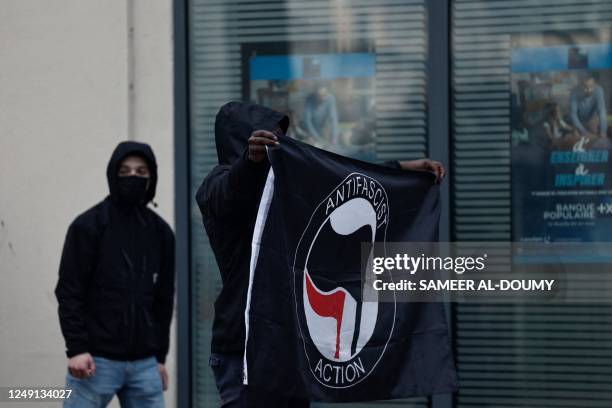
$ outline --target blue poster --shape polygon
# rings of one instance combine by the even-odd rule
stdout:
[[[266,43],[243,46],[243,68],[246,75],[243,79],[243,95],[246,100],[263,105],[284,113],[291,119],[288,136],[320,148],[350,157],[368,161],[376,161],[376,116],[375,95],[376,55],[372,44],[361,44],[342,51],[326,42],[307,42],[303,43]]]
[[[612,44],[604,43],[561,45],[541,47],[515,47],[511,54],[511,109],[512,227],[513,241],[533,242],[612,242],[612,204],[611,139],[612,133],[610,107],[612,100]]]

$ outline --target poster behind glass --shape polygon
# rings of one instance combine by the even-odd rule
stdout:
[[[610,161],[612,132],[610,110],[612,102],[612,48],[608,30],[600,33],[552,33],[527,36],[523,35],[514,37],[511,58],[511,135],[512,191],[512,229],[514,241],[557,242],[612,242],[612,186]]]
[[[339,49],[331,42],[277,43],[243,44],[242,49],[243,71],[243,95],[245,100],[264,105],[286,114],[291,119],[288,136],[339,154],[367,161],[376,161],[375,72],[375,54],[372,43],[360,43]]]

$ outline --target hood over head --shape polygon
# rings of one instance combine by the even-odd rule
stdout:
[[[149,168],[150,175],[145,204],[151,201],[155,195],[158,176],[157,173],[157,163],[153,152],[150,146],[145,143],[130,141],[125,141],[118,144],[112,154],[107,167],[107,176],[110,193],[112,197],[117,195],[117,184],[119,167],[123,159],[131,155],[142,157],[146,162]]]
[[[260,105],[235,101],[226,104],[221,107],[216,117],[215,128],[215,136],[216,146],[219,164],[231,164],[241,157],[248,145],[248,139],[253,131],[258,130],[265,130],[272,131],[279,124],[284,134],[287,130],[289,125],[289,118],[281,113]]]

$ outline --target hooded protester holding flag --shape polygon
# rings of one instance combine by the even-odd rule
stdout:
[[[256,227],[259,205],[270,169],[266,148],[277,148],[289,125],[289,119],[282,114],[259,105],[231,101],[220,109],[215,121],[215,139],[219,164],[207,175],[197,193],[196,199],[203,217],[203,222],[219,267],[223,286],[216,301],[210,362],[220,395],[221,407],[292,407],[309,406],[308,395],[293,396],[267,390],[263,387],[244,386],[245,341],[246,335],[245,318],[250,272],[253,268],[252,248],[254,231]],[[434,173],[437,181],[444,177],[444,169],[440,163],[425,159],[412,161],[388,162],[384,164],[392,168],[430,171]],[[271,303],[275,294],[269,293]],[[265,382],[265,378],[260,378],[259,383]]]
[[[164,403],[162,390],[167,388],[168,379],[164,365],[169,346],[170,325],[173,311],[174,283],[174,234],[166,222],[146,205],[155,197],[157,178],[157,164],[152,150],[147,144],[129,141],[120,143],[113,152],[107,168],[107,175],[110,193],[105,199],[76,218],[68,229],[60,264],[58,281],[55,292],[59,305],[59,320],[66,345],[68,361],[67,387],[74,390],[64,406],[81,408],[106,406],[116,393],[122,406],[163,407]]]
[[[278,136],[287,130],[289,120],[282,114],[261,106],[231,102],[221,108],[215,121],[215,139],[219,164],[207,175],[197,193],[196,199],[203,217],[205,227],[220,270],[223,286],[215,304],[215,313],[210,363],[220,395],[221,407],[226,408],[254,406],[283,408],[308,406],[308,402],[279,397],[274,394],[243,387],[242,382],[242,357],[244,350],[245,335],[244,314],[248,281],[251,242],[257,211],[257,206],[270,165],[265,158],[267,146],[276,146]]]

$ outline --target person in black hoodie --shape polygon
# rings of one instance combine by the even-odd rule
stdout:
[[[290,399],[242,386],[242,370],[245,336],[244,313],[248,288],[251,242],[260,199],[270,165],[267,160],[266,146],[273,147],[278,145],[278,135],[286,133],[290,120],[283,114],[259,105],[239,102],[230,102],[221,107],[215,121],[215,140],[219,164],[206,176],[196,195],[196,200],[202,215],[205,228],[221,274],[222,288],[215,303],[210,362],[220,396],[221,408],[248,407],[265,407],[286,408],[309,407],[309,401]],[[434,173],[438,181],[444,177],[444,168],[440,163],[427,159],[410,161],[392,161],[382,165],[405,169],[430,171]]]
[[[157,180],[157,164],[152,150],[146,143],[122,142],[115,149],[106,169],[110,193],[104,200],[77,217],[68,229],[60,264],[58,281],[55,292],[59,305],[59,321],[66,345],[68,360],[67,388],[74,390],[64,406],[73,407],[105,407],[116,393],[123,407],[164,407],[163,392],[167,387],[167,374],[164,365],[169,345],[169,333],[174,301],[174,235],[167,223],[146,205],[154,199]]]

